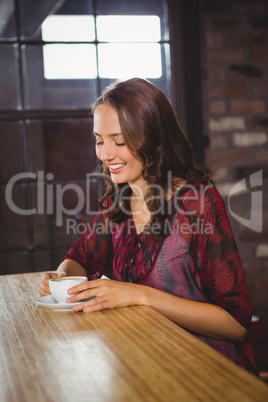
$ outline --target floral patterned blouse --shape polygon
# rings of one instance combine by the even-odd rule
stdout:
[[[223,200],[214,186],[196,185],[185,185],[168,202],[168,213],[165,225],[165,235],[156,241],[150,234],[143,232],[137,235],[131,212],[121,224],[112,224],[109,220],[109,212],[99,212],[82,237],[70,249],[65,258],[77,261],[86,270],[89,280],[99,279],[103,274],[119,281],[128,281],[139,284],[150,286],[186,299],[218,305],[225,310],[243,326],[249,330],[252,313],[252,308],[240,259]],[[243,343],[227,341],[210,338],[202,335],[193,334],[225,356],[254,374],[258,375],[254,358],[253,347],[247,338]]]

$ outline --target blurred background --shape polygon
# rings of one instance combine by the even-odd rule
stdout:
[[[82,234],[97,208],[97,200],[101,190],[97,173],[99,167],[95,156],[92,129],[91,105],[105,87],[116,78],[139,76],[149,79],[166,94],[192,143],[197,159],[213,172],[216,184],[225,201],[243,264],[255,315],[261,318],[256,322],[254,336],[260,365],[264,370],[268,365],[268,216],[267,212],[268,142],[267,138],[268,118],[268,0],[38,0],[0,0],[0,275],[56,269],[72,243]]]

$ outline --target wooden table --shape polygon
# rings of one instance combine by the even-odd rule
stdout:
[[[243,370],[149,307],[137,306],[92,313],[76,313],[69,311],[50,310],[36,305],[38,273],[0,276],[0,402],[41,402],[46,401],[79,402],[164,401],[169,402],[188,401],[268,401],[268,387],[252,375]]]

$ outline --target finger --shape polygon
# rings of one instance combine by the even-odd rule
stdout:
[[[109,308],[109,302],[104,298],[99,298],[99,300],[96,304],[90,305],[85,306],[83,309],[84,312],[91,312],[104,310]]]
[[[40,280],[38,283],[38,291],[41,297],[42,296],[46,296],[51,294],[49,286],[49,280],[52,278],[54,278],[66,276],[66,273],[62,272],[58,274],[57,272],[43,272],[42,271]]]
[[[43,296],[50,295],[49,280],[52,278],[58,277],[58,274],[55,272],[42,272],[40,281],[38,283],[39,290],[39,294]]]
[[[40,296],[43,296],[43,290],[42,290],[40,282],[38,282],[38,292]]]
[[[41,279],[48,279],[58,277],[58,273],[55,271],[51,272],[42,272],[41,275]]]
[[[39,288],[38,291],[41,297],[42,296],[46,296],[51,294],[50,291],[43,290],[42,288]]]
[[[48,294],[50,294],[49,281],[49,279],[45,279],[43,282],[43,291]]]
[[[74,311],[81,311],[87,306],[88,306],[89,301],[86,301],[79,304],[76,304],[73,308]],[[93,298],[92,299],[93,301]]]
[[[38,283],[38,287],[42,292],[44,289],[44,285],[45,287],[44,280],[43,278],[45,278],[41,276],[41,278]]]
[[[76,294],[66,300],[67,303],[73,303],[85,300],[90,298],[94,298],[98,295],[96,295],[96,289],[90,289]],[[100,293],[98,296],[101,296]]]
[[[81,284],[75,286],[69,289],[68,292],[71,296],[71,294],[83,292],[83,291],[96,288],[99,286],[99,281],[97,280],[93,281],[88,281]]]
[[[40,278],[41,282],[43,282],[48,279],[49,279],[49,274],[47,272],[43,272],[42,274],[41,272],[41,280]]]
[[[47,280],[51,279],[55,279],[59,277],[59,274],[56,272],[51,272],[53,273],[48,273],[48,277],[45,279],[49,279]]]
[[[66,277],[68,275],[64,272],[60,272],[58,275],[58,278]]]
[[[42,297],[51,295],[50,291],[49,293],[39,290],[40,291],[38,291],[40,296]]]
[[[44,283],[40,280],[38,283],[38,291],[40,295],[41,296],[45,296],[50,294],[50,291],[48,290],[47,289],[44,285]]]
[[[81,311],[83,310],[84,312],[99,311],[108,308],[108,302],[106,297],[104,296],[102,297],[98,297],[91,300],[87,302],[76,305],[73,308],[73,310],[77,312],[77,311]]]
[[[49,280],[52,278],[57,278],[58,276],[58,274],[54,272],[53,273],[49,272],[43,272],[45,273],[41,273],[41,282],[43,282],[48,288],[49,284]]]

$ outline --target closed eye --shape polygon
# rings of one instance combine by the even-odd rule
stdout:
[[[125,143],[115,143],[116,146],[125,146]]]

